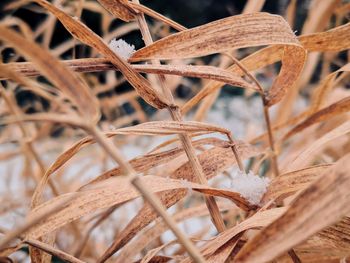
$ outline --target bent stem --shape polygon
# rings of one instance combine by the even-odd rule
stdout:
[[[199,252],[194,245],[182,232],[177,226],[175,221],[168,215],[165,208],[159,200],[154,193],[150,192],[142,183],[142,180],[140,176],[136,174],[136,173],[130,164],[124,160],[122,156],[114,145],[111,141],[107,139],[100,129],[95,126],[86,127],[87,130],[110,156],[123,169],[131,184],[141,193],[144,198],[162,218],[175,235],[179,241],[179,243],[183,246],[194,261],[195,262],[205,262],[204,258]],[[113,253],[109,253],[102,256],[103,257],[97,261],[99,262],[103,262],[109,258]]]
[[[269,143],[270,149],[272,153],[271,158],[271,163],[274,175],[276,178],[279,174],[279,172],[277,160],[277,155],[274,144],[274,140],[273,135],[270,118],[269,111],[267,104],[265,93],[263,88],[259,82],[245,67],[242,63],[230,54],[229,53],[225,53],[225,55],[229,56],[234,62],[244,73],[247,77],[248,77],[256,84],[260,91],[259,93],[262,99],[264,115],[264,118],[266,125],[269,141]]]
[[[241,171],[245,173],[247,172],[244,167],[243,163],[239,155],[237,147],[233,139],[233,137],[231,133],[227,133],[227,136],[230,142],[231,146],[231,148],[235,156],[237,163],[238,166]]]

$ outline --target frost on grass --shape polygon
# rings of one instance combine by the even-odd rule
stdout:
[[[270,181],[270,179],[265,177],[260,177],[256,175],[251,171],[247,174],[246,174],[239,170],[231,173],[231,190],[240,193],[240,195],[246,199],[252,204],[259,205],[260,201],[262,197],[266,191]]]
[[[118,55],[124,59],[127,60],[130,58],[135,49],[134,45],[131,45],[122,39],[118,39],[117,41],[114,37],[109,43],[109,47]]]

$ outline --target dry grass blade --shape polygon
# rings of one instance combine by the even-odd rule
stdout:
[[[118,129],[112,132],[116,134],[129,134],[152,135],[168,135],[186,133],[208,133],[219,132],[224,134],[228,134],[229,130],[223,128],[218,126],[202,123],[204,122],[186,121],[179,122],[177,121],[157,121],[153,122],[148,122],[140,124],[135,126],[123,128]]]
[[[284,214],[264,229],[244,246],[237,256],[236,262],[267,262],[274,259],[282,253],[300,243],[318,231],[334,223],[350,212],[348,204],[350,197],[348,190],[350,186],[350,181],[349,166],[350,154],[340,160],[332,167],[321,175],[319,179],[304,190],[294,201]]]
[[[98,0],[110,13],[119,18],[127,22],[134,19],[138,14],[142,13],[146,14],[158,20],[162,21],[175,29],[181,31],[186,29],[186,28],[177,23],[170,19],[143,5],[124,0],[113,1],[111,0]]]
[[[130,59],[130,61],[136,61],[152,59],[172,59],[187,58],[207,55],[245,47],[268,45],[274,44],[289,45],[300,47],[296,37],[282,17],[265,13],[257,13],[253,14],[238,15],[226,18],[197,27],[180,32],[164,38],[155,42],[154,43],[135,52]]]
[[[311,113],[314,113],[322,107],[325,102],[326,99],[333,87],[333,85],[338,74],[342,72],[349,72],[350,70],[350,63],[348,63],[336,71],[328,75],[320,84],[315,90],[311,101],[311,105],[310,109]]]
[[[324,135],[320,138],[316,140],[309,146],[298,153],[294,159],[288,165],[287,170],[291,171],[293,166],[295,170],[296,169],[300,169],[314,158],[314,153],[324,145],[329,142],[343,135],[348,133],[350,130],[350,121],[348,121],[333,129],[329,132]]]
[[[270,90],[268,91],[266,99],[266,105],[271,106],[282,100],[282,99],[287,92],[294,84],[303,68],[306,57],[305,49],[297,49],[291,46],[287,46],[284,48],[284,52],[282,60],[282,66],[280,71],[279,76],[274,82]]]
[[[236,248],[241,234],[238,234],[236,237],[227,242],[220,248],[215,252],[206,258],[206,262],[209,263],[223,262],[227,262],[234,249]]]
[[[37,225],[28,232],[27,237],[34,239],[51,232],[66,224],[67,224],[85,215],[100,209],[109,207],[138,197],[141,195],[137,191],[132,189],[128,179],[124,177],[117,177],[111,181],[101,182],[102,183],[91,185],[92,189],[87,189],[80,191],[78,196],[69,204],[59,212],[48,217],[39,225]],[[242,207],[248,208],[252,206],[237,193],[227,190],[216,189],[210,187],[192,183],[184,183],[183,181],[179,180],[163,178],[152,176],[145,176],[142,180],[149,190],[153,192],[160,192],[168,190],[181,189],[186,189],[190,186],[193,190],[201,192],[208,195],[215,195],[228,198]],[[33,217],[37,214],[51,206],[54,206],[63,199],[71,197],[71,193],[55,198],[40,205],[33,210]]]
[[[48,2],[44,0],[33,0],[41,5],[55,15],[70,33],[76,38],[82,42],[96,49],[107,58],[111,61],[111,63],[121,71],[125,77],[136,90],[143,99],[151,105],[156,108],[163,108],[170,105],[161,94],[154,89],[149,82],[134,70],[132,69],[130,65],[109,48],[107,44],[95,33],[90,29],[78,20],[75,19],[65,13]]]
[[[51,54],[46,50],[39,46],[29,39],[25,39],[17,33],[3,26],[0,26],[0,39],[9,43],[17,49],[27,58],[35,63],[36,67],[39,68],[42,73],[65,94],[74,102],[78,105],[79,111],[94,122],[98,122],[99,116],[98,103],[95,97],[91,93],[89,89],[83,81],[71,72]],[[65,75],[65,78],[60,77]],[[22,44],[26,42],[25,46]]]
[[[222,82],[230,85],[257,90],[255,86],[247,82],[236,73],[227,71],[222,69],[210,66],[198,66],[176,65],[178,66],[170,65],[131,65],[132,68],[138,72],[155,74],[176,75],[187,77],[193,77],[213,80]],[[88,58],[87,59],[65,60],[61,61],[72,70],[78,72],[94,72],[110,70],[119,70],[112,65],[107,58]],[[37,71],[32,63],[24,62],[20,63],[10,63],[4,66],[27,76],[37,76],[41,73]],[[1,72],[0,79],[4,80],[8,78],[3,72]]]
[[[315,33],[313,34],[303,35],[298,38],[301,43],[304,47],[306,49],[310,52],[317,51],[339,51],[348,49],[350,46],[350,41],[348,37],[350,30],[350,23],[340,26],[325,32]]]
[[[139,3],[136,3],[136,1],[133,2],[128,2],[128,6],[138,12],[139,12],[138,17],[142,13],[163,22],[173,28],[179,31],[182,31],[187,29],[183,26],[174,21],[167,17]]]
[[[176,243],[176,239],[175,241],[171,241],[149,251],[148,252],[142,259],[140,263],[144,263],[153,262],[152,260],[156,255],[158,253],[165,248]]]
[[[238,85],[238,86],[255,88],[235,74],[222,70],[217,71],[217,68],[208,66],[181,66],[163,65],[139,65],[131,65],[136,71],[140,72],[158,74],[158,73],[163,74],[176,75],[192,77],[205,78],[226,82],[233,85]],[[107,58],[87,58],[85,59],[65,60],[61,61],[68,66],[72,70],[78,72],[97,72],[109,70],[119,70],[112,65]],[[29,62],[19,62],[17,63],[9,63],[4,65],[4,69],[12,70],[20,73],[26,76],[31,77],[39,76],[40,72],[36,70],[34,65]],[[5,80],[11,78],[6,74],[0,71],[0,80]]]
[[[350,243],[348,237],[350,233],[350,217],[345,217],[339,222],[329,227],[328,227],[309,238],[309,239],[299,246],[298,245],[297,250],[303,253],[303,251],[311,251],[314,253],[337,255],[341,258],[346,257],[349,253],[350,248],[349,243]]]
[[[244,88],[252,89],[258,91],[256,86],[246,81],[237,74],[216,67],[208,66],[199,66],[175,65],[177,66],[169,65],[131,65],[134,69],[140,72],[158,74],[162,74],[177,75],[181,76],[201,78],[205,79],[209,79],[222,82],[230,85],[237,86]]]
[[[285,140],[298,133],[312,125],[321,122],[326,121],[330,119],[336,115],[345,113],[349,111],[350,109],[350,97],[347,97],[335,103],[331,104],[331,105],[316,112],[310,116],[291,130],[284,136],[282,140]]]
[[[319,165],[310,167],[280,175],[280,176],[273,179],[270,184],[262,200],[263,203],[266,203],[271,200],[276,199],[282,199],[287,197],[307,187],[311,183],[317,179],[325,170],[332,166],[331,164],[323,164]]]
[[[98,0],[99,3],[107,10],[116,17],[123,20],[123,21],[128,22],[135,19],[135,13],[132,9],[128,7],[128,1],[126,0]]]
[[[19,123],[25,121],[29,121],[27,122],[34,121],[42,121],[49,122],[66,124],[75,127],[84,127],[87,123],[79,117],[80,116],[72,115],[56,113],[37,113],[35,114],[21,114],[21,115],[4,118],[0,120],[0,124],[5,125],[13,123]]]

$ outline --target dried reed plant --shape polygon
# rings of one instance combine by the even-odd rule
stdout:
[[[0,261],[10,262],[26,255],[34,262],[51,262],[52,258],[71,262],[346,262],[350,254],[350,190],[349,120],[350,100],[348,86],[350,31],[348,20],[350,4],[339,0],[310,0],[306,20],[298,37],[293,30],[299,5],[296,0],[290,0],[284,14],[277,15],[261,12],[265,0],[248,0],[241,15],[231,16],[189,29],[135,0],[66,1],[62,0],[17,0],[5,5],[4,12],[27,9],[44,17],[38,26],[32,27],[16,16],[6,15],[0,22],[2,61],[0,65],[1,167],[1,218]],[[263,120],[265,133],[248,133],[238,140],[229,129],[204,121],[217,100],[223,86],[243,89],[242,100],[260,96]],[[27,112],[16,96],[19,91],[27,91],[48,104],[47,108],[35,109],[35,113]],[[138,137],[151,138],[159,145],[129,160],[123,151],[140,143]],[[178,98],[174,91],[189,78],[200,79],[190,84],[198,90],[190,100]],[[101,19],[101,35],[94,32],[81,19],[83,11],[95,12]],[[138,30],[145,46],[135,51],[133,46],[118,38]],[[71,37],[56,47],[51,47],[57,25],[63,26]],[[122,87],[127,81],[133,89],[113,96],[101,95]],[[295,113],[295,104],[301,98],[306,98],[308,107]],[[152,119],[146,109],[150,106],[164,114]],[[190,234],[184,227],[185,220],[192,227],[199,228],[200,232]],[[168,229],[176,236],[168,242],[162,238]],[[231,181],[231,187],[221,187],[220,181]],[[123,104],[133,108],[132,113],[123,111]],[[63,127],[64,131],[58,136],[51,131]],[[215,60],[204,60],[200,58],[215,54]],[[111,29],[116,19],[124,22]],[[265,81],[258,80],[257,73],[264,76]],[[81,58],[83,47],[88,55]],[[175,208],[175,213],[170,213],[169,207]],[[17,219],[13,222],[8,221],[11,216]],[[279,62],[279,67],[270,67]]]

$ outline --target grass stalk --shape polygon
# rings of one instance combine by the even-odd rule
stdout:
[[[264,96],[262,96],[263,104],[264,117],[266,124],[268,136],[269,143],[271,151],[271,163],[274,175],[276,178],[279,174],[279,171],[277,158],[277,154],[275,148],[274,140],[271,122],[270,120],[269,109],[267,105],[266,107],[266,101]]]
[[[294,263],[302,263],[302,262],[298,256],[293,249],[292,249],[288,251],[288,255],[289,255],[293,262]]]
[[[231,148],[235,156],[237,163],[238,166],[240,170],[246,173],[243,163],[239,155],[239,153],[236,145],[234,141],[233,137],[231,133],[228,133],[227,136],[231,144]]]

